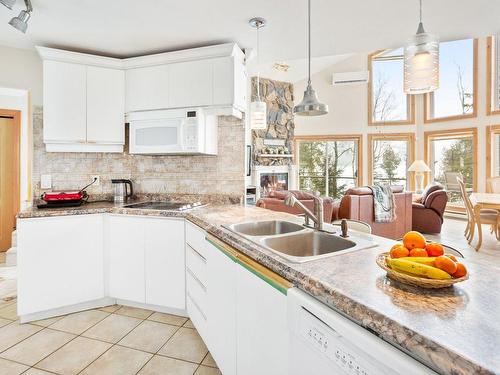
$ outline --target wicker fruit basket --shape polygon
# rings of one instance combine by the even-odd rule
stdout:
[[[429,289],[436,289],[449,287],[457,283],[464,281],[468,279],[468,274],[460,278],[441,280],[424,278],[402,273],[391,269],[387,265],[386,259],[390,256],[388,252],[386,252],[378,255],[376,259],[377,264],[383,269],[387,272],[387,276],[392,279],[400,282],[406,284]]]

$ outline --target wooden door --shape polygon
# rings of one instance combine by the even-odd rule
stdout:
[[[11,236],[16,224],[15,217],[19,210],[19,204],[20,200],[19,191],[19,155],[20,111],[14,111],[0,110],[0,252],[6,252],[11,246]]]

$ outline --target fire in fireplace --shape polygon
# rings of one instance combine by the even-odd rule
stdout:
[[[266,197],[272,191],[288,190],[288,173],[261,173],[260,178],[261,197]]]

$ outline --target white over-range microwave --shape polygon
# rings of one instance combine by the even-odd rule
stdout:
[[[173,155],[194,154],[217,155],[217,116],[205,113],[203,108],[190,108],[186,109],[159,110],[155,111],[134,112],[128,113],[129,131],[129,154],[147,154],[156,155],[169,154]]]

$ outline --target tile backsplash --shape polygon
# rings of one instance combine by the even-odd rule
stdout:
[[[40,187],[41,175],[52,175],[52,190],[72,190],[81,188],[91,182],[94,175],[100,175],[100,185],[87,188],[88,193],[98,195],[111,195],[113,192],[111,178],[127,178],[133,181],[135,193],[144,194],[219,194],[237,197],[244,195],[245,173],[245,150],[244,121],[228,116],[219,116],[218,137],[218,156],[165,156],[131,155],[126,152],[117,154],[113,153],[47,153],[43,141],[43,108],[35,105],[33,115],[33,142],[34,146],[33,161],[33,179],[34,197],[38,197],[43,191]]]

